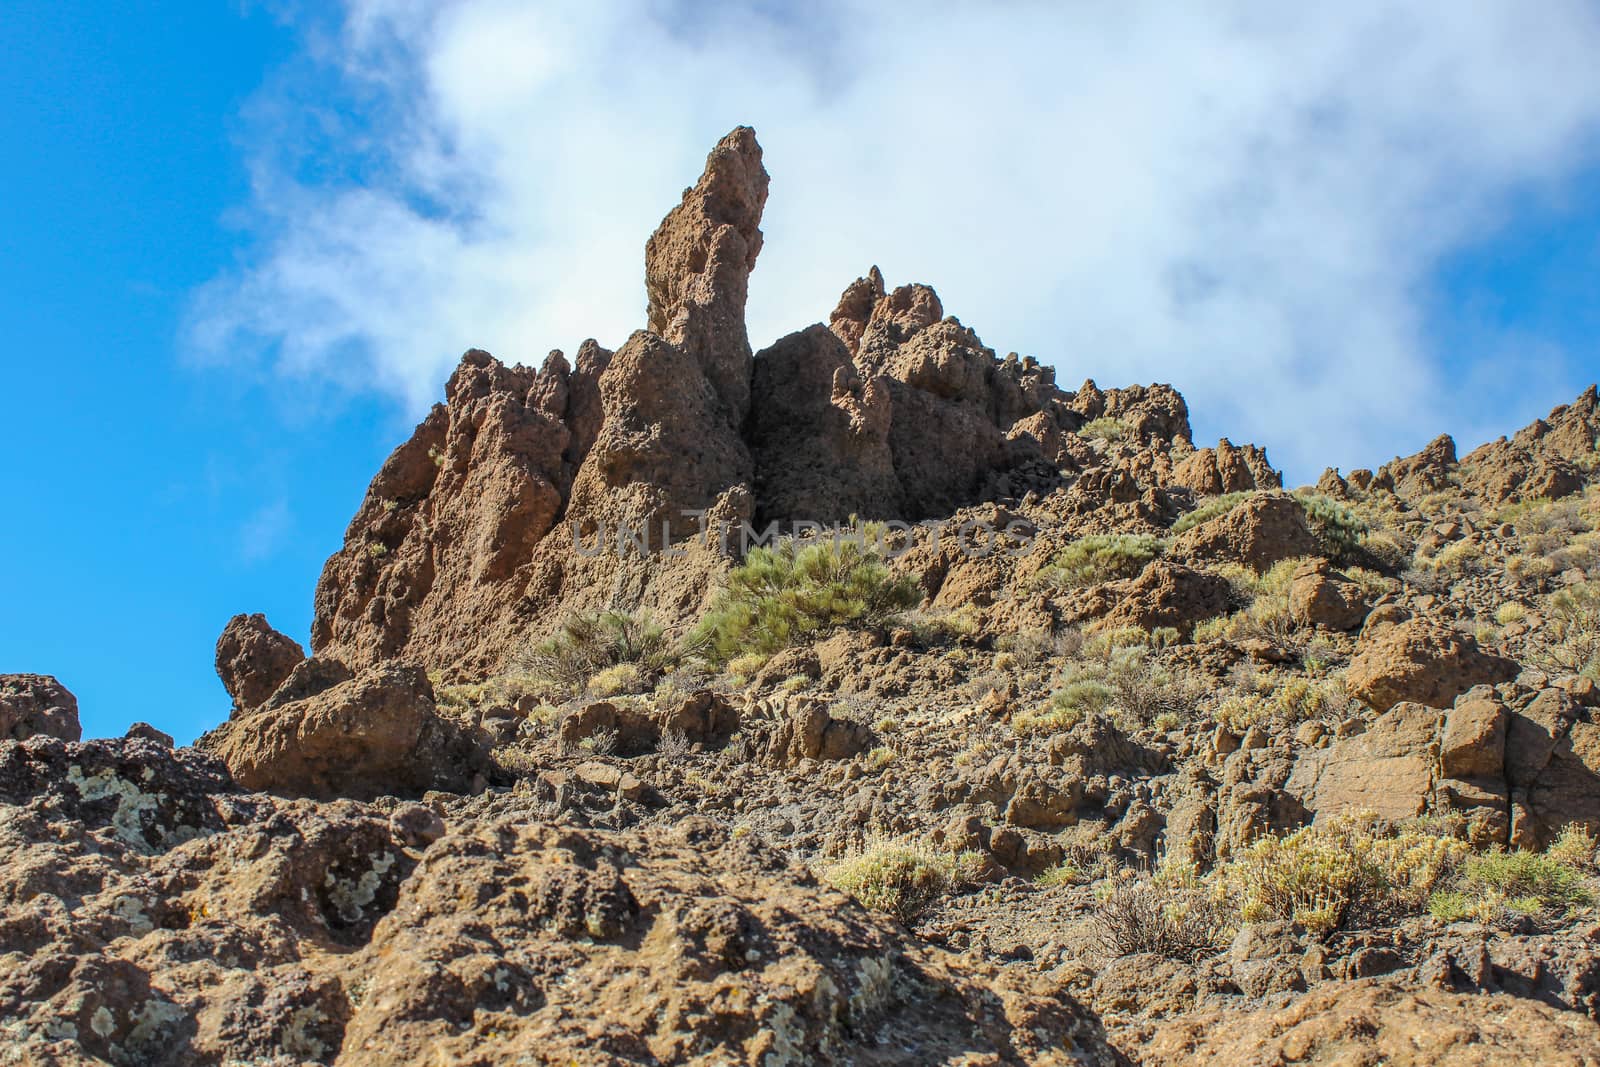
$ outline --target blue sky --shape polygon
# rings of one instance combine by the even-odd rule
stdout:
[[[660,4],[529,5],[473,0],[448,7],[360,0],[313,22],[301,7],[12,1],[0,16],[0,141],[9,147],[0,179],[0,321],[8,410],[0,461],[11,517],[0,529],[0,670],[54,673],[79,696],[86,734],[116,734],[144,719],[187,741],[225,716],[227,700],[211,669],[215,637],[231,613],[257,610],[304,643],[315,580],[378,465],[433,400],[460,351],[474,344],[525,362],[593,335],[615,345],[642,319],[641,244],[717,136],[739,121],[759,128],[774,178],[766,250],[753,282],[750,325],[757,345],[825,316],[838,290],[876,261],[893,282],[925,280],[992,345],[1055,363],[1064,384],[1171,380],[1188,394],[1200,443],[1223,434],[1264,444],[1295,480],[1314,479],[1322,464],[1371,465],[1450,430],[1465,448],[1529,421],[1600,376],[1600,77],[1589,62],[1600,35],[1592,7],[1551,3],[1544,27],[1493,23],[1517,8],[1484,3],[1481,31],[1429,32],[1399,59],[1363,51],[1416,30],[1356,4],[1337,26],[1285,27],[1245,17],[1192,26],[1178,6],[1161,25],[1066,24],[1026,3],[979,25],[949,9],[944,37],[833,4],[803,31],[760,8],[685,23]],[[988,54],[1008,56],[1011,78],[994,78]]]

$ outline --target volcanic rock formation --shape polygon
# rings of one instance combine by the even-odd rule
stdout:
[[[1184,398],[1169,385],[1063,389],[1035,358],[993,352],[923,284],[890,287],[876,267],[847,286],[830,316],[752,354],[743,316],[769,183],[753,131],[738,128],[645,245],[647,321],[613,352],[592,340],[533,369],[468,350],[437,405],[383,465],[317,585],[310,653],[259,615],[235,615],[216,643],[216,667],[232,703],[193,747],[139,723],[123,739],[80,742],[76,699],[49,676],[0,675],[0,1064],[188,1064],[999,1065],[1388,1062],[1600,1063],[1600,404],[1593,389],[1518,433],[1460,456],[1447,435],[1410,457],[1287,492],[1262,449],[1226,440],[1196,449]],[[756,556],[739,534],[851,520],[856,541]]]

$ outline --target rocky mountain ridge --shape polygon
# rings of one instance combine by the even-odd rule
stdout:
[[[888,286],[876,267],[847,286],[830,317],[752,353],[743,319],[769,181],[753,130],[730,132],[646,245],[647,324],[612,353],[591,340],[532,369],[469,350],[433,410],[383,465],[317,585],[310,653],[258,615],[236,615],[219,638],[215,660],[233,708],[191,749],[140,723],[123,739],[81,741],[72,694],[44,675],[0,679],[0,1063],[1056,1064],[1600,1062],[1600,403],[1593,388],[1520,432],[1459,457],[1448,436],[1374,471],[1329,472],[1291,493],[1258,446],[1194,446],[1184,398],[1167,385],[1062,390],[1048,366],[990,350],[923,285]],[[728,531],[843,527],[748,553]]]

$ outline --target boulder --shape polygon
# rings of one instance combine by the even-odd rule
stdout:
[[[779,723],[768,744],[768,752],[770,760],[783,765],[793,765],[805,759],[820,760],[839,760],[848,759],[871,748],[876,739],[867,724],[831,716],[826,701],[810,697],[795,697],[787,702],[785,717]]]
[[[1196,623],[1223,614],[1229,606],[1231,588],[1227,580],[1217,575],[1165,560],[1157,560],[1148,564],[1138,576],[1106,583],[1082,594],[1068,606],[1068,612],[1075,620],[1096,620],[1104,628],[1136,627],[1148,630],[1172,626],[1187,635]]]
[[[1367,601],[1359,586],[1333,570],[1325,559],[1311,561],[1297,569],[1289,589],[1289,604],[1291,615],[1299,624],[1344,631],[1360,628],[1369,610]]]
[[[0,674],[0,739],[23,740],[40,734],[66,741],[78,741],[81,736],[77,699],[58,681],[50,675],[24,674]]]
[[[260,705],[260,709],[267,710],[313,696],[353,678],[352,672],[343,663],[326,656],[314,656],[303,660],[295,666],[274,692]]]
[[[658,710],[653,716],[663,735],[669,731],[682,735],[690,742],[710,746],[722,744],[740,727],[740,712],[722,694],[703,688],[690,693]]]
[[[431,685],[421,667],[388,665],[369,669],[317,695],[254,714],[234,718],[199,742],[226,764],[235,781],[247,789],[315,798],[418,794],[429,788],[462,788],[473,771],[463,741],[435,710]]]
[[[1320,551],[1319,544],[1307,525],[1303,509],[1291,496],[1279,493],[1263,493],[1248,498],[1226,512],[1188,530],[1173,540],[1168,548],[1168,558],[1195,564],[1237,563],[1262,573],[1281,560],[1316,554]]]
[[[575,749],[585,741],[603,737],[609,738],[617,755],[636,755],[653,750],[660,739],[661,728],[643,708],[630,703],[614,703],[610,701],[596,701],[585,705],[563,717],[558,730],[558,739],[564,748]]]
[[[172,735],[160,730],[149,724],[141,721],[133,723],[124,734],[126,738],[150,741],[169,749],[173,748],[175,743]]]
[[[1507,731],[1510,715],[1505,706],[1491,696],[1459,699],[1446,716],[1439,749],[1440,770],[1444,777],[1458,779],[1498,779],[1504,777]]]
[[[1370,621],[1347,672],[1346,683],[1349,693],[1381,712],[1405,700],[1438,708],[1449,707],[1458,696],[1477,685],[1504,682],[1516,677],[1519,669],[1514,661],[1481,651],[1474,637],[1427,618],[1416,618],[1374,629]]]
[[[235,714],[256,708],[271,696],[306,656],[299,643],[272,628],[262,613],[235,615],[225,627],[217,642],[215,661],[216,672],[233,701]]]
[[[1505,777],[1511,798],[1510,844],[1533,848],[1548,846],[1568,823],[1576,823],[1600,833],[1600,723],[1595,722],[1592,710],[1577,703],[1570,694],[1558,688],[1544,689],[1511,714],[1507,724]]]

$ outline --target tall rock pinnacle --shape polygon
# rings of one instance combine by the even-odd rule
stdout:
[[[768,193],[769,177],[762,164],[762,151],[752,128],[740,126],[724,137],[709,153],[703,175],[662,222],[646,244],[646,280],[649,330],[695,357],[737,426],[748,411],[751,351],[744,319],[749,277],[762,246],[761,217]]]

